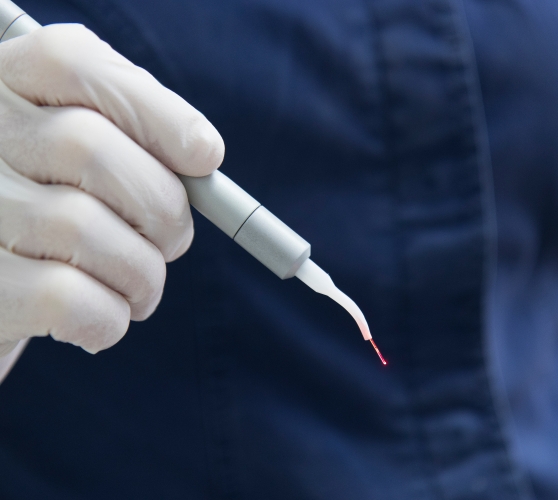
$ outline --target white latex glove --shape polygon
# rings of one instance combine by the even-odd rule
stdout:
[[[161,298],[165,276],[165,263],[176,259],[188,249],[194,233],[185,190],[174,172],[194,176],[208,175],[221,164],[225,148],[219,134],[203,115],[144,71],[135,66],[81,25],[53,25],[0,45],[0,355],[8,353],[24,338],[50,335],[60,341],[71,343],[93,353],[115,344],[125,333],[131,320],[143,320],[153,312]]]

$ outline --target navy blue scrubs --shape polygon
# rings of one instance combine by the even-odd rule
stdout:
[[[281,281],[201,217],[195,217],[196,237],[189,254],[170,265],[162,304],[148,321],[133,324],[120,344],[95,356],[48,339],[34,339],[0,390],[0,500],[140,499],[345,500],[517,500],[558,498],[558,345],[557,336],[558,240],[556,231],[558,143],[558,8],[552,0],[225,0],[19,0],[20,5],[41,23],[80,22],[201,110],[219,129],[228,148],[222,170],[312,244],[313,258],[362,309],[390,365],[384,369],[348,314],[328,299],[313,292],[297,280]]]

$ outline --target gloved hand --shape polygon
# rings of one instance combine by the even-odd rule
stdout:
[[[91,354],[115,344],[125,333],[131,320],[144,320],[154,311],[161,297],[165,276],[165,263],[176,259],[188,249],[193,236],[193,225],[185,190],[174,172],[192,176],[208,175],[220,165],[225,149],[220,135],[204,116],[175,94],[161,85],[149,74],[128,61],[80,25],[53,25],[0,45],[0,355],[5,354],[27,337],[50,335],[57,340],[79,345]]]

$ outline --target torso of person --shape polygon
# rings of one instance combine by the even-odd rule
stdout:
[[[35,338],[0,389],[0,499],[215,499],[548,500],[558,498],[558,402],[556,311],[558,278],[556,225],[558,138],[558,8],[552,0],[493,2],[477,0],[256,0],[152,1],[21,0],[18,4],[41,23],[81,22],[203,112],[223,135],[227,150],[222,170],[313,245],[312,257],[362,309],[389,364],[383,367],[347,312],[295,279],[281,281],[197,213],[195,242],[186,256],[168,266],[168,280],[160,307],[148,321],[134,324],[120,344],[93,357],[74,347]]]

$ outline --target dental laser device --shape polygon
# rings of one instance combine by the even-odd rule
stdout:
[[[303,239],[230,179],[218,170],[205,177],[195,177],[179,176],[186,189],[190,204],[249,253],[283,280],[295,276],[315,291],[328,296],[347,310],[356,321],[365,340],[369,340],[372,344],[383,364],[387,364],[373,340],[365,317],[356,303],[336,287],[328,274],[310,259],[310,244]],[[0,42],[21,36],[40,28],[41,26],[10,0],[0,0]]]

